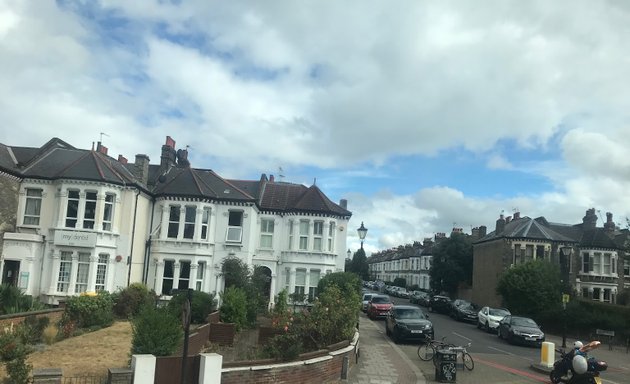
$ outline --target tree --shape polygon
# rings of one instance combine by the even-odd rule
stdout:
[[[350,264],[350,271],[358,275],[361,279],[365,281],[369,280],[369,266],[367,262],[367,258],[364,249],[361,248],[354,253],[352,260]]]
[[[144,306],[136,317],[132,321],[132,343],[131,354],[152,354],[156,356],[167,356],[172,355],[183,341],[183,331],[180,319],[171,311],[165,307]]]
[[[472,284],[473,254],[472,243],[469,237],[462,233],[453,233],[450,238],[439,241],[433,249],[433,259],[430,271],[431,289],[437,293],[445,292],[451,296],[456,293],[461,283],[464,282],[470,285]]]
[[[331,285],[336,285],[342,292],[355,293],[360,296],[361,288],[361,282],[355,273],[347,272],[336,272],[328,274],[321,278],[318,284],[317,290],[320,294],[325,291],[326,288]]]
[[[561,275],[558,266],[543,260],[536,260],[517,265],[503,273],[499,279],[496,290],[498,294],[502,296],[505,304],[510,309],[513,314],[525,314],[531,316],[535,316],[554,306],[558,306],[561,301],[562,288]]]

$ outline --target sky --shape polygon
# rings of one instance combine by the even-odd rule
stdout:
[[[361,247],[355,229],[363,222],[369,230],[363,246],[369,254],[461,228],[466,233],[484,224],[491,232],[499,215],[543,216],[550,222],[579,224],[587,209],[596,208],[601,227],[608,211],[623,229],[630,211],[630,4],[623,1],[483,1],[378,1],[368,0],[256,1],[0,0],[0,144],[39,147],[55,136],[76,147],[87,149],[100,140],[114,158],[121,154],[133,162],[136,154],[145,154],[157,165],[167,135],[175,139],[177,149],[187,147],[192,167],[213,170],[225,178],[257,180],[263,173],[284,181],[317,186],[336,203],[345,198],[352,215],[347,236],[350,250]]]

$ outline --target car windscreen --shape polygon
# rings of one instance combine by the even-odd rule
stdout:
[[[490,309],[489,311],[489,315],[493,316],[502,317],[508,316],[510,314],[508,311],[500,309]]]
[[[512,324],[516,326],[531,327],[537,327],[537,325],[532,319],[526,318],[512,318]]]
[[[475,311],[475,309],[473,305],[472,304],[468,304],[466,305],[462,305],[458,308],[460,308],[464,311],[468,310],[469,311]]]
[[[376,297],[372,297],[371,302],[373,303],[380,304],[391,303],[390,299],[388,297],[382,296],[374,296]]]
[[[363,297],[363,301],[369,301],[373,295],[371,294],[365,294]]]
[[[421,310],[413,308],[395,308],[394,310],[394,314],[396,318],[403,319],[425,319],[425,315],[424,314]]]

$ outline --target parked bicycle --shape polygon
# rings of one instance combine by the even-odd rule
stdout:
[[[474,370],[474,361],[467,349],[472,345],[469,343],[465,346],[457,346],[447,342],[445,336],[440,340],[431,339],[427,337],[424,343],[419,346],[417,352],[420,359],[424,361],[429,361],[435,358],[436,351],[440,349],[445,349],[456,353],[458,358],[461,357],[464,368],[470,371]]]
[[[455,345],[446,342],[446,337],[444,337],[440,340],[431,339],[429,336],[426,336],[425,340],[418,348],[417,353],[419,357],[422,361],[429,361],[434,359],[436,350],[441,349],[447,349],[451,347],[455,347]]]

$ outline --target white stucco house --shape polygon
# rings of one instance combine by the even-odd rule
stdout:
[[[56,304],[68,296],[104,290],[112,292],[136,282],[143,282],[167,300],[174,289],[191,288],[210,293],[222,292],[221,264],[226,257],[237,257],[253,268],[261,268],[269,277],[268,295],[271,303],[277,293],[284,289],[313,296],[320,277],[327,273],[343,271],[346,252],[346,230],[350,216],[345,199],[335,204],[317,187],[278,181],[263,174],[259,180],[227,180],[209,169],[191,168],[186,150],[176,150],[174,140],[168,137],[162,147],[160,164],[151,164],[147,155],[137,154],[133,164],[120,155],[117,159],[108,156],[106,147],[100,144],[89,150],[77,148],[55,137],[39,148],[0,145],[0,191],[4,195],[2,249],[0,267],[2,283],[15,285],[46,303]],[[13,213],[13,222],[5,217]],[[9,204],[12,196],[17,204]]]

